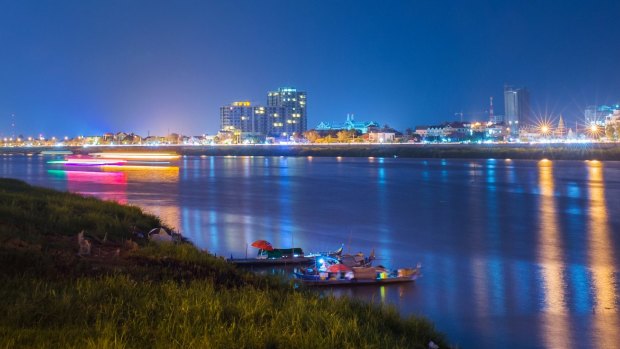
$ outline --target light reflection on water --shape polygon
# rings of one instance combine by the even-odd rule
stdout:
[[[378,263],[390,266],[412,266],[422,261],[424,275],[416,284],[342,289],[327,292],[395,305],[403,314],[421,314],[429,317],[456,343],[464,347],[561,347],[566,348],[611,347],[620,342],[618,304],[618,250],[620,246],[620,218],[612,208],[620,206],[620,163],[555,161],[550,162],[487,160],[429,160],[378,158],[184,157],[174,166],[167,168],[111,168],[79,171],[45,164],[46,157],[3,156],[0,171],[3,176],[22,178],[32,183],[141,206],[192,239],[197,245],[220,255],[245,256],[248,243],[265,238],[280,247],[300,246],[309,251],[333,250],[345,242],[347,252],[377,250]],[[257,252],[249,247],[250,256]]]
[[[571,335],[566,314],[566,300],[564,275],[565,271],[565,261],[562,248],[563,243],[560,235],[558,223],[554,180],[553,175],[553,163],[548,160],[542,160],[538,163],[539,169],[540,217],[540,225],[538,245],[539,249],[539,263],[542,275],[542,316],[543,327],[542,332],[548,348],[571,348]]]
[[[605,199],[603,168],[602,162],[590,161],[588,165],[589,179],[588,183],[589,197],[589,228],[590,234],[588,245],[590,266],[594,291],[594,330],[597,346],[601,348],[617,346],[619,342],[615,340],[620,324],[618,320],[617,294],[615,274],[617,271],[614,267],[614,251],[608,219],[608,211]]]

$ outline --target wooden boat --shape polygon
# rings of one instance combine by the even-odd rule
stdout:
[[[415,268],[403,268],[391,271],[382,267],[353,267],[350,271],[346,271],[346,266],[339,268],[331,268],[334,269],[340,269],[340,271],[330,272],[329,270],[324,272],[314,271],[298,272],[294,273],[295,278],[303,284],[309,286],[345,286],[368,285],[379,285],[397,283],[414,282],[421,274],[421,266],[419,265]]]
[[[247,266],[276,265],[298,265],[309,264],[315,261],[311,258],[303,257],[286,257],[269,259],[257,258],[247,258],[239,259],[231,258],[226,261],[239,265]]]
[[[304,256],[304,252],[301,248],[275,249],[268,241],[262,240],[257,240],[250,245],[259,249],[256,258],[252,258],[236,259],[232,257],[227,260],[231,263],[248,266],[261,265],[285,265],[308,264],[314,261],[314,259]]]
[[[319,259],[324,257],[326,259],[335,260],[331,263],[339,263],[336,258],[340,258],[343,250],[343,245],[335,251],[329,252],[310,254],[305,255],[303,250],[297,247],[288,249],[274,248],[268,241],[262,240],[256,240],[250,246],[258,248],[257,258],[247,258],[240,259],[231,257],[228,261],[233,264],[252,266],[257,265],[305,265],[316,264]]]

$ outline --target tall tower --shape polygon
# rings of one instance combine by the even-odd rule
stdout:
[[[267,111],[268,123],[267,127],[269,135],[277,137],[283,137],[287,138],[296,135],[300,135],[307,130],[306,92],[300,91],[294,88],[279,88],[279,90],[268,92]]]
[[[489,121],[494,124],[496,123],[496,122],[494,114],[493,99],[492,95],[490,98],[489,115]]]
[[[260,126],[260,113],[261,107],[252,107],[250,101],[238,101],[225,106],[220,107],[220,130],[228,130],[232,129],[241,131],[242,132],[250,132],[254,133],[265,132]]]
[[[11,115],[11,136],[12,138],[16,138],[15,127],[16,126],[15,121],[15,115],[13,112]]]
[[[562,116],[560,115],[557,128],[556,129],[556,136],[559,138],[564,138],[566,134],[566,131],[564,122]]]
[[[530,120],[530,104],[529,91],[525,88],[514,88],[505,84],[504,91],[505,119],[506,126],[510,127],[512,135],[518,135],[519,129],[520,127],[524,127]]]

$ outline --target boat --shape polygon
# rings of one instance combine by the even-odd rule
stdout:
[[[373,249],[368,257],[365,257],[363,253],[359,252],[354,255],[349,254],[339,255],[338,260],[343,264],[350,267],[372,267],[372,262],[376,259],[374,249]]]
[[[306,257],[310,257],[314,259],[316,265],[320,265],[326,262],[328,265],[337,264],[343,264],[349,267],[368,267],[372,266],[372,262],[376,259],[374,249],[373,249],[367,258],[361,251],[355,254],[343,254],[344,244],[337,250],[332,252],[320,253],[306,255]]]
[[[248,266],[263,265],[276,265],[309,264],[315,261],[314,259],[309,257],[304,256],[304,252],[301,248],[297,247],[285,249],[279,248],[274,248],[267,240],[257,240],[250,245],[253,247],[258,248],[258,252],[256,258],[251,258],[235,259],[231,254],[231,258],[228,261],[235,264]]]
[[[421,276],[421,265],[417,264],[416,268],[402,268],[394,270],[387,269],[381,266],[373,267],[348,267],[343,264],[335,264],[328,267],[325,271],[321,271],[315,268],[309,269],[305,269],[300,272],[294,272],[294,278],[306,286],[345,286],[368,285],[377,285],[412,282]]]

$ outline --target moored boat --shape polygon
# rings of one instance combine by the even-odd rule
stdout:
[[[267,240],[257,240],[250,245],[253,247],[258,248],[258,252],[256,258],[248,258],[236,259],[232,257],[227,260],[231,263],[242,265],[277,265],[308,264],[314,261],[314,259],[309,257],[304,256],[304,253],[302,249],[297,247],[285,249],[279,248],[274,248]]]
[[[367,285],[376,285],[398,283],[412,282],[421,276],[421,266],[419,265],[415,268],[402,268],[394,270],[390,270],[380,266],[376,267],[356,267],[350,268],[342,264],[335,264],[322,271],[315,269],[308,269],[294,273],[295,279],[308,286],[344,286]]]

